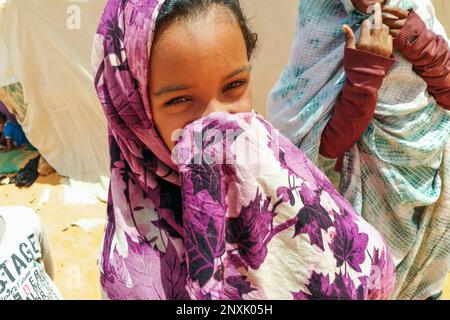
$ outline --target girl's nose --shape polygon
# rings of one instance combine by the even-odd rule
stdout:
[[[237,108],[234,104],[224,103],[217,100],[211,100],[204,112],[203,116],[206,116],[212,113],[217,112],[238,113]]]

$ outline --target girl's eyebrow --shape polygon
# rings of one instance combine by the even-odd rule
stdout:
[[[225,76],[225,80],[231,78],[240,73],[245,71],[249,71],[250,72],[252,68],[251,65],[247,65],[237,69],[229,74],[226,78]]]
[[[190,89],[192,87],[185,85],[172,85],[174,86],[170,86],[164,87],[157,92],[156,91],[155,96],[160,96],[168,93]]]

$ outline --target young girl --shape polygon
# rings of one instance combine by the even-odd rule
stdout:
[[[290,61],[269,99],[270,118],[274,124],[312,158],[314,162],[323,166],[329,176],[335,178],[329,167],[332,162],[327,159],[337,159],[336,169],[340,172],[340,190],[362,216],[380,231],[389,244],[397,266],[397,280],[394,299],[423,299],[439,297],[450,265],[450,199],[448,159],[450,144],[446,146],[450,130],[450,118],[445,109],[450,108],[450,56],[444,30],[435,17],[431,1],[333,0],[322,1],[302,0],[300,6],[297,35]],[[372,4],[385,2],[392,6],[385,6],[384,27],[372,30],[367,13]],[[357,46],[352,28],[357,30],[360,25],[360,38]],[[381,11],[375,20],[382,20]]]
[[[379,234],[355,213],[349,204],[338,194],[325,176],[287,139],[279,136],[263,118],[252,112],[250,87],[251,69],[250,60],[257,38],[249,31],[238,0],[110,0],[105,9],[97,34],[94,47],[95,85],[108,120],[111,157],[111,179],[106,229],[101,264],[101,283],[105,298],[114,299],[388,299],[395,283],[392,257]]]

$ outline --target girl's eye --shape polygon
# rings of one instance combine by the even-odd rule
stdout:
[[[191,101],[186,97],[179,97],[175,98],[165,103],[165,105],[170,106],[172,105],[185,103],[189,101]]]
[[[245,80],[238,80],[240,81],[236,81],[229,84],[225,87],[225,91],[228,90],[232,89],[237,88],[246,84],[248,82]]]

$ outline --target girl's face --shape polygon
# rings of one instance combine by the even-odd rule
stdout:
[[[352,1],[354,5],[357,10],[363,13],[373,13],[371,12],[367,12],[368,10],[368,8],[377,3],[380,3],[381,5],[385,4],[386,1],[384,0],[352,0]]]
[[[230,11],[220,6],[213,6],[209,11],[200,17],[189,20],[184,19],[171,22],[164,26],[155,36],[151,53],[149,89],[153,118],[160,135],[171,151],[176,143],[175,133],[190,123],[213,112],[224,112],[235,113],[248,112],[252,110],[251,101],[250,78],[251,68],[247,55],[247,50],[242,31],[238,23]]]

